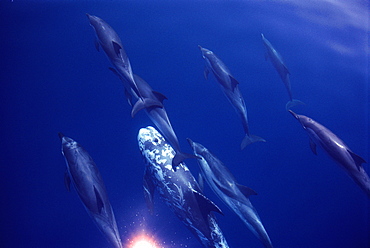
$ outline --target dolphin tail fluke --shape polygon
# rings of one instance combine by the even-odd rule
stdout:
[[[292,99],[292,100],[287,102],[286,106],[286,110],[288,111],[293,107],[297,105],[302,105],[306,104],[301,101],[296,99]]]
[[[266,140],[258,136],[253,135],[249,135],[247,133],[242,141],[241,146],[241,150],[243,150],[247,145],[257,142],[266,142]]]
[[[131,115],[133,118],[136,114],[138,112],[141,110],[146,108],[147,109],[154,107],[156,107],[163,108],[163,104],[160,101],[148,98],[146,98],[140,99],[139,97],[139,99],[135,104],[132,109]]]
[[[199,159],[201,158],[195,155],[186,153],[178,152],[177,152],[172,160],[172,167],[174,171],[176,171],[176,167],[182,162],[186,159],[190,158],[194,158]]]

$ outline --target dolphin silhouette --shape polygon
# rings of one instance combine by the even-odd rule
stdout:
[[[205,78],[208,79],[208,75],[210,71],[212,72],[220,85],[225,95],[228,99],[238,114],[241,120],[244,130],[245,136],[241,144],[241,149],[243,149],[248,145],[255,142],[266,142],[263,138],[250,134],[247,115],[247,111],[245,103],[242,95],[239,89],[239,83],[231,74],[229,70],[223,62],[211,51],[198,45],[202,53],[202,55],[206,62],[206,67],[204,73]]]
[[[62,143],[62,153],[66,159],[67,171],[65,175],[65,184],[69,192],[70,189],[70,182],[72,181],[80,199],[89,215],[106,238],[115,248],[122,248],[122,244],[113,211],[109,201],[105,186],[99,171],[93,160],[88,153],[82,146],[72,139],[63,135],[62,133],[58,133]]]
[[[229,247],[216,220],[211,211],[221,213],[221,211],[214,203],[204,196],[198,184],[192,175],[185,163],[180,164],[176,172],[172,171],[171,160],[175,157],[175,152],[171,146],[155,128],[149,126],[139,130],[138,137],[138,142],[140,150],[147,163],[144,175],[144,194],[149,211],[153,213],[154,204],[153,199],[154,191],[157,189],[161,198],[173,212],[198,239],[204,247],[215,248],[225,248]]]
[[[316,146],[319,145],[327,154],[330,157],[340,165],[355,182],[367,195],[370,199],[370,179],[363,167],[362,164],[367,162],[363,158],[351,151],[351,149],[338,137],[327,128],[319,123],[308,117],[303,115],[299,115],[290,110],[288,111],[297,119],[308,134],[310,141],[310,147],[313,153],[317,156]]]
[[[290,81],[289,75],[290,73],[288,69],[284,63],[282,58],[280,54],[276,51],[269,41],[265,38],[263,34],[261,33],[262,40],[267,52],[265,56],[265,57],[267,61],[268,57],[278,73],[286,88],[290,99],[286,105],[286,110],[288,110],[293,107],[297,105],[304,104],[304,103],[296,99],[293,99]]]
[[[202,179],[203,177],[213,191],[233,212],[239,216],[239,217],[252,232],[253,234],[257,236],[264,246],[268,248],[273,248],[269,237],[255,209],[252,205],[249,199],[249,195],[256,195],[255,191],[247,187],[237,183],[234,177],[225,165],[206,148],[201,144],[194,142],[189,138],[188,141],[194,152],[194,154],[201,158],[197,160],[200,168]]]
[[[102,19],[96,16],[86,14],[89,20],[90,24],[94,30],[97,38],[96,47],[98,51],[100,45],[110,61],[115,68],[117,72],[121,77],[125,79],[123,81],[125,88],[125,95],[131,103],[131,95],[138,99],[133,108],[139,109],[155,106],[162,107],[161,102],[150,99],[145,98],[140,95],[137,84],[135,82],[130,62],[128,57],[124,49],[120,38],[111,26],[106,22]]]

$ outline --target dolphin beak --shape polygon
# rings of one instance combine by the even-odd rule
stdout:
[[[59,132],[58,135],[60,139],[61,140],[62,140],[64,136],[63,133]]]
[[[291,110],[288,110],[293,116],[294,117],[298,120],[299,120],[299,116]]]
[[[201,51],[202,47],[199,45],[198,46],[198,47]]]

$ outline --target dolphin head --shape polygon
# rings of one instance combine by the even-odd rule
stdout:
[[[198,46],[202,53],[203,58],[206,58],[208,54],[209,55],[213,54],[213,52],[207,49],[202,47],[199,45]]]
[[[88,17],[91,27],[92,26],[96,31],[99,26],[101,27],[103,23],[106,23],[102,19],[96,16],[91,15],[87,13],[86,12],[86,16]]]
[[[202,157],[204,153],[207,152],[207,149],[202,145],[198,143],[194,142],[189,138],[187,138],[187,140],[189,144],[193,150],[196,155],[201,155]]]
[[[295,113],[291,110],[288,110],[293,116],[294,117],[298,120],[304,129],[310,128],[315,125],[316,122],[312,119],[308,117],[303,115],[299,115]]]

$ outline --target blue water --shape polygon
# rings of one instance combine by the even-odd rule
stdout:
[[[370,201],[354,182],[319,149],[316,157],[310,150],[307,136],[301,126],[285,109],[288,96],[281,80],[270,62],[265,60],[261,32],[281,54],[291,73],[293,96],[307,104],[293,108],[295,112],[309,116],[326,126],[343,139],[353,151],[369,162],[369,2],[364,0],[312,1],[220,1],[13,1],[0,1],[0,87],[1,215],[1,247],[109,247],[108,243],[96,228],[84,209],[75,191],[67,192],[62,179],[66,168],[57,132],[62,132],[82,144],[94,159],[103,177],[124,244],[142,232],[154,237],[162,247],[202,247],[199,243],[156,195],[155,215],[150,216],[146,208],[142,190],[144,163],[139,151],[136,138],[139,128],[152,124],[143,111],[133,119],[129,116],[131,109],[124,97],[123,86],[116,76],[107,69],[111,65],[103,52],[97,52],[94,46],[94,33],[84,13],[96,15],[107,21],[120,35],[134,72],[142,77],[155,89],[168,97],[165,106],[184,152],[192,152],[186,141],[187,137],[206,146],[227,166],[240,183],[254,189],[259,195],[250,197],[276,248],[344,247],[361,248],[370,247]],[[268,142],[252,144],[241,152],[239,146],[244,135],[240,121],[212,76],[206,81],[203,76],[204,63],[197,45],[213,50],[229,68],[238,81],[247,105],[251,133],[265,138]],[[205,186],[205,194],[221,207],[226,215],[216,217],[231,248],[264,247],[237,217]],[[185,161],[196,177],[199,170],[196,161]],[[369,164],[363,164],[369,174]]]

